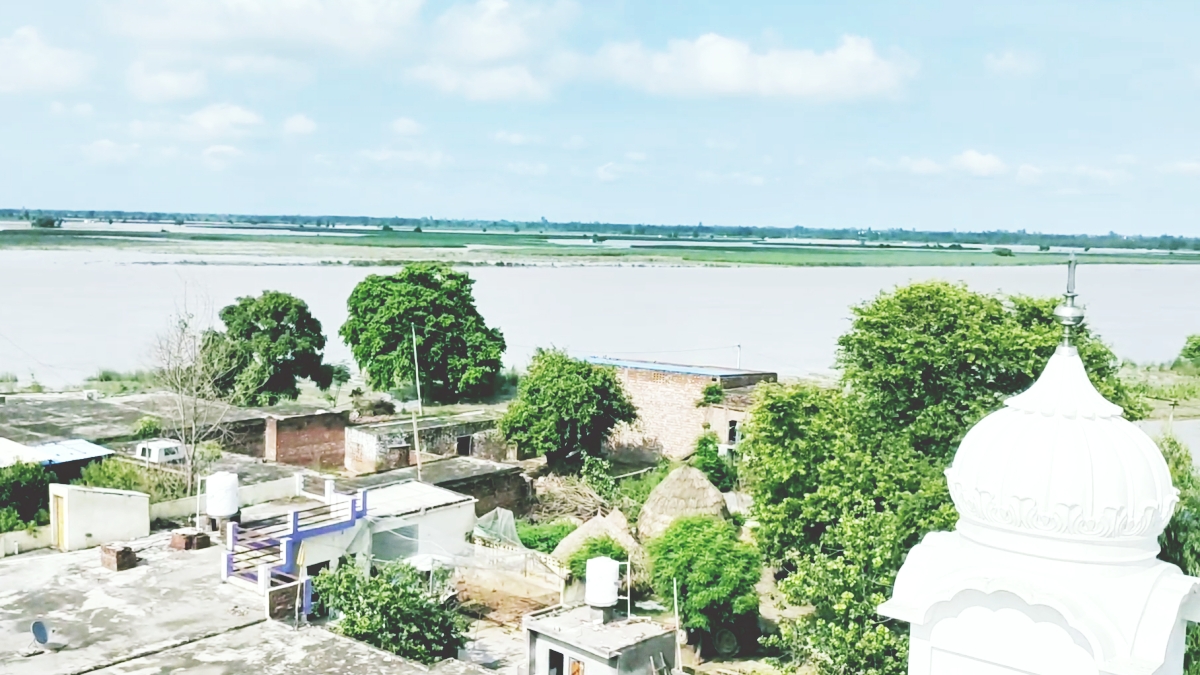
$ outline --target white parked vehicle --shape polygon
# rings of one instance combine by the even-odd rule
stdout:
[[[168,439],[154,439],[141,442],[136,446],[134,457],[148,463],[165,464],[184,463],[185,455],[180,441]]]

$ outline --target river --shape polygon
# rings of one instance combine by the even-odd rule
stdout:
[[[507,362],[522,366],[537,346],[558,346],[578,355],[605,355],[695,364],[736,366],[740,344],[741,366],[793,375],[830,371],[838,337],[849,325],[850,307],[902,283],[933,278],[965,282],[974,290],[1051,295],[1060,294],[1066,277],[1063,267],[818,267],[478,266],[464,268],[474,279],[478,307],[490,325],[499,326],[509,343]],[[327,360],[351,362],[349,350],[335,335],[346,316],[345,300],[356,283],[369,273],[392,273],[396,268],[301,264],[312,260],[266,257],[162,254],[114,249],[89,250],[0,250],[0,370],[55,386],[79,382],[102,367],[124,370],[148,367],[151,343],[179,308],[206,315],[240,297],[269,289],[290,292],[305,300],[328,334]],[[1093,265],[1079,267],[1077,286],[1091,326],[1123,357],[1140,363],[1169,361],[1177,355],[1186,335],[1200,331],[1200,265]]]

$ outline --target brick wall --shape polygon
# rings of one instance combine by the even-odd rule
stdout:
[[[375,426],[351,427],[346,430],[343,453],[343,464],[348,471],[355,474],[371,473],[409,466],[414,460],[409,459],[410,452],[413,448],[411,423],[387,423]],[[493,438],[495,419],[463,422],[419,429],[421,452],[426,455],[458,455],[458,438],[470,437],[471,456],[480,456],[492,459],[503,459],[508,451]]]
[[[317,467],[343,466],[345,457],[345,434],[348,418],[347,413],[327,412],[285,417],[268,417],[265,424],[264,456],[267,460],[288,464]]]

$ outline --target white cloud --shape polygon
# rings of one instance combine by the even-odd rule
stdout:
[[[429,84],[445,93],[461,95],[470,100],[497,100],[531,98],[537,100],[549,95],[549,85],[534,76],[528,68],[522,65],[511,65],[483,68],[465,68],[439,64],[426,64],[407,69],[406,74],[411,79]]]
[[[890,61],[878,55],[869,39],[845,35],[837,48],[819,53],[811,50],[777,49],[756,53],[744,42],[710,33],[693,40],[671,40],[665,51],[649,51],[639,43],[610,44],[602,48],[594,60],[600,73],[618,82],[655,94],[682,96],[737,95],[792,97],[839,100],[895,94],[915,72],[915,66],[901,60]]]
[[[586,139],[579,135],[573,135],[563,143],[562,148],[568,150],[579,150],[587,147]]]
[[[235,147],[230,145],[213,145],[204,149],[201,154],[201,158],[205,166],[213,170],[219,170],[224,168],[232,162],[243,155],[242,151]]]
[[[1038,182],[1046,171],[1036,166],[1029,164],[1021,164],[1016,171],[1016,180],[1021,183],[1029,184]]]
[[[527,145],[540,142],[540,138],[520,133],[501,130],[493,134],[492,139],[499,143],[516,146]]]
[[[294,80],[304,79],[308,73],[308,68],[302,63],[274,56],[261,54],[238,54],[220,59],[219,66],[227,72],[238,74],[271,75],[281,76]]]
[[[602,181],[609,182],[617,180],[623,172],[623,167],[614,162],[609,162],[597,167],[595,173],[597,178]]]
[[[985,56],[984,63],[988,70],[996,74],[1012,76],[1028,76],[1037,72],[1040,68],[1040,61],[1034,56],[1029,54],[1011,51],[1007,51],[1001,54],[989,54]]]
[[[265,43],[284,43],[306,48],[322,46],[353,52],[369,51],[394,41],[399,31],[414,22],[420,10],[421,0],[118,0],[107,7],[109,25],[117,32],[140,40],[168,45],[213,43],[241,41],[259,46]]]
[[[94,111],[93,105],[86,103],[80,103],[69,105],[57,101],[50,103],[50,112],[55,115],[69,115],[81,117],[86,117],[92,115]]]
[[[413,136],[422,134],[424,131],[424,126],[410,118],[402,117],[394,120],[391,126],[394,132],[402,136]]]
[[[81,53],[51,46],[42,40],[35,28],[27,26],[16,29],[10,37],[0,38],[0,93],[44,92],[69,89],[81,83],[92,69],[92,58]]]
[[[1200,161],[1188,160],[1181,160],[1164,165],[1161,170],[1171,173],[1194,174],[1200,174]]]
[[[1008,168],[998,156],[991,154],[981,153],[971,148],[952,158],[952,163],[958,168],[973,175],[983,177],[998,175],[1004,173]]]
[[[518,175],[531,176],[542,176],[546,174],[549,167],[544,163],[535,163],[516,162],[507,164],[506,169],[510,172]]]
[[[419,164],[431,168],[437,168],[447,165],[452,161],[450,156],[438,150],[421,150],[417,149],[403,150],[386,149],[359,151],[359,156],[372,161],[383,163]]]
[[[101,139],[80,147],[86,159],[93,163],[100,164],[116,164],[125,162],[138,153],[139,146],[135,144],[122,145],[107,139]]]
[[[435,23],[435,50],[441,59],[461,63],[490,63],[523,55],[537,48],[540,41],[552,36],[572,21],[579,10],[574,2],[562,1],[547,5],[539,5],[503,0],[480,0],[472,4],[455,5],[439,16]]]
[[[224,103],[210,105],[184,117],[184,133],[189,136],[209,138],[240,135],[250,128],[262,124],[262,118],[256,113],[236,105]]]
[[[152,70],[143,62],[139,61],[132,64],[126,73],[126,83],[131,93],[141,101],[157,103],[193,98],[204,93],[207,87],[207,80],[203,70],[182,71]]]
[[[303,114],[296,114],[287,118],[283,124],[283,133],[291,135],[307,135],[316,131],[317,125],[315,121]]]
[[[936,174],[942,172],[944,168],[937,162],[927,157],[911,158],[906,156],[899,159],[898,166],[901,170],[920,175],[927,175]]]

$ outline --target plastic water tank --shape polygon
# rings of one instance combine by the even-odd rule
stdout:
[[[614,607],[618,602],[620,578],[620,563],[608,557],[596,557],[588,560],[586,565],[585,594],[585,601],[587,605],[594,607]]]
[[[206,512],[210,517],[223,518],[231,517],[238,512],[240,505],[238,497],[238,491],[239,483],[237,474],[230,472],[216,472],[206,478]]]

